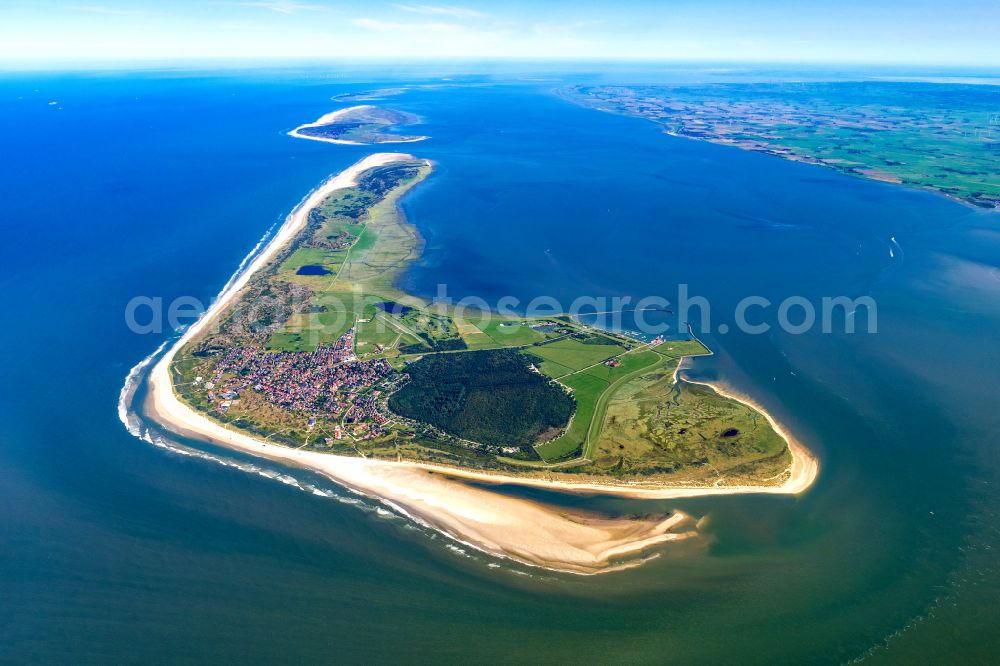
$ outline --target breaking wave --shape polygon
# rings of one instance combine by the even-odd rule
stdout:
[[[119,395],[118,408],[118,417],[128,432],[134,436],[141,437],[141,425],[138,416],[129,412],[129,407],[140,384],[142,373],[165,348],[171,340],[167,339],[157,349],[138,363],[129,371]]]

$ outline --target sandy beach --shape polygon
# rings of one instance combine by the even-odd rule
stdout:
[[[354,112],[377,108],[373,105],[358,105],[338,110],[324,115],[312,123],[303,124],[288,132],[288,136],[296,138],[342,145],[372,145],[355,141],[314,136],[301,133],[301,130],[310,128],[321,127],[333,123]],[[426,140],[426,136],[394,139],[377,142],[381,144],[410,143]]]
[[[779,486],[644,487],[624,485],[583,484],[491,474],[441,466],[350,457],[289,448],[265,442],[217,423],[183,403],[174,392],[169,367],[178,350],[207,327],[236,296],[253,273],[265,265],[306,223],[309,210],[334,190],[353,186],[359,174],[369,168],[414,157],[400,153],[377,153],[366,158],[326,181],[295,208],[265,248],[223,292],[201,318],[159,359],[150,374],[146,411],[156,422],[179,434],[201,438],[260,457],[317,471],[360,493],[389,501],[402,511],[477,549],[536,565],[572,573],[595,573],[620,568],[623,560],[640,555],[653,546],[696,535],[692,521],[681,512],[646,518],[610,519],[583,512],[549,506],[470,485],[463,480],[531,486],[576,493],[603,493],[643,499],[664,499],[744,493],[799,494],[810,486],[818,474],[818,461],[765,412],[745,398],[717,391],[763,412],[777,432],[788,441],[793,458],[789,477]]]
[[[154,369],[147,413],[158,422],[180,434],[200,438],[267,459],[320,472],[337,483],[365,495],[390,502],[399,511],[448,534],[452,538],[480,550],[549,569],[578,574],[600,573],[628,566],[627,558],[640,555],[655,545],[695,536],[694,523],[683,513],[637,519],[610,519],[572,510],[560,509],[475,487],[419,465],[349,457],[299,450],[262,442],[203,417],[179,401],[168,384],[163,365]]]

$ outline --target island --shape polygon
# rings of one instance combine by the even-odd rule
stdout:
[[[381,101],[389,97],[400,95],[410,90],[413,86],[403,86],[401,87],[383,88],[354,92],[344,93],[336,95],[331,98],[332,101],[343,102]]]
[[[567,315],[539,318],[508,317],[427,301],[396,287],[400,273],[421,254],[423,240],[399,207],[399,199],[429,177],[433,163],[400,153],[380,153],[366,158],[318,187],[292,214],[263,251],[239,274],[206,314],[158,361],[151,375],[150,412],[165,427],[271,458],[320,470],[346,486],[385,499],[477,548],[558,570],[588,573],[613,569],[655,544],[693,535],[685,513],[617,519],[600,518],[491,492],[484,485],[512,483],[571,491],[653,498],[756,492],[796,494],[811,486],[818,472],[816,458],[751,401],[682,379],[683,360],[709,352],[697,339],[647,341],[590,327]]]
[[[1000,205],[1000,118],[995,105],[997,86],[875,81],[860,84],[839,82],[795,82],[622,86],[567,86],[556,91],[564,98],[595,109],[648,119],[662,126],[668,134],[770,154],[791,160],[820,165],[851,175],[927,189],[974,206],[996,210]]]
[[[332,112],[321,117],[314,122],[301,125],[287,133],[292,137],[337,144],[358,145],[367,145],[389,143],[407,143],[425,140],[427,136],[394,134],[395,128],[418,124],[420,119],[413,114],[396,110],[386,109],[371,105],[358,105]]]

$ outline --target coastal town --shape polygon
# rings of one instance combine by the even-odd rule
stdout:
[[[310,429],[322,418],[336,423],[333,429],[334,439],[342,439],[346,426],[363,425],[353,428],[354,436],[363,439],[377,436],[379,429],[388,419],[378,405],[379,391],[372,386],[393,375],[393,370],[384,359],[358,361],[353,352],[354,330],[351,329],[330,345],[321,345],[313,352],[270,351],[256,346],[235,347],[227,351],[215,366],[212,375],[208,380],[198,377],[194,381],[205,392],[208,403],[220,414],[226,414],[246,392],[251,391],[268,403],[296,414],[305,415]]]

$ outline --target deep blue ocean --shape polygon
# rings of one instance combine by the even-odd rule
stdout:
[[[585,658],[600,662],[793,663],[995,661],[1000,648],[995,601],[1000,592],[997,434],[1000,430],[1000,214],[973,209],[934,194],[844,176],[821,168],[666,135],[650,123],[577,107],[552,92],[565,78],[395,76],[315,70],[243,72],[24,74],[0,76],[0,221],[0,308],[0,661],[42,663],[431,661],[546,662]],[[401,148],[436,161],[435,173],[403,202],[427,243],[423,258],[403,277],[406,289],[432,297],[443,283],[451,296],[551,298],[663,296],[674,301],[680,284],[711,302],[711,322],[697,332],[717,354],[695,361],[690,376],[719,379],[762,403],[821,457],[821,478],[799,498],[742,496],[666,502],[638,502],[519,491],[540,499],[625,514],[679,508],[706,520],[698,544],[675,547],[639,569],[596,577],[562,576],[498,561],[463,549],[323,480],[205,449],[214,459],[171,452],[129,435],[117,414],[118,395],[130,369],[176,332],[136,334],[125,325],[125,307],[133,297],[212,299],[248,252],[317,184],[375,149],[295,140],[286,131],[339,107],[331,95],[428,82],[382,104],[421,115],[430,140]],[[872,295],[878,305],[878,333],[741,334],[732,323],[735,304],[751,294],[771,300]]]

